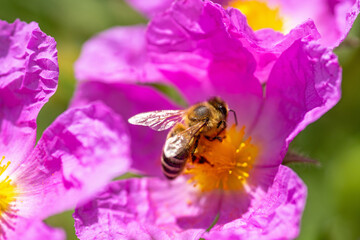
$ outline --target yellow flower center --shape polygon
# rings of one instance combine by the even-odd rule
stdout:
[[[185,170],[185,174],[189,174],[192,177],[188,180],[203,191],[209,191],[217,189],[235,191],[243,189],[258,153],[258,147],[251,143],[251,136],[244,140],[245,131],[245,127],[243,127],[239,130],[237,130],[235,125],[226,130],[223,140],[221,142],[217,140],[211,141],[202,136],[200,140],[194,155],[197,159],[195,161],[189,160]]]
[[[267,3],[260,0],[256,1],[252,0],[234,0],[229,3],[229,6],[238,9],[247,17],[247,21],[249,25],[254,31],[265,28],[271,28],[277,31],[284,32],[284,18],[280,14],[280,7],[270,7]]]
[[[2,161],[5,159],[4,155],[0,161],[0,178],[3,180],[0,180],[0,218],[4,212],[7,212],[12,211],[12,204],[14,201],[16,197],[16,187],[12,184],[11,183],[11,179],[9,179],[9,176],[3,177],[2,175],[8,167],[10,165],[10,161],[5,164],[7,165],[3,165]]]

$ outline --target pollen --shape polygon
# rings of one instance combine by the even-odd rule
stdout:
[[[203,135],[200,139],[192,160],[188,159],[184,174],[190,176],[189,182],[198,187],[203,191],[211,191],[217,189],[233,191],[237,191],[243,189],[250,175],[250,171],[252,168],[258,154],[258,147],[251,143],[251,137],[245,138],[245,126],[238,130],[235,125],[226,130],[221,142],[216,139],[213,141],[208,141]]]
[[[6,170],[10,164],[10,160],[5,164],[3,164],[5,157],[3,156],[0,161],[0,176],[2,180],[0,180],[0,217],[2,217],[3,213],[12,211],[12,206],[17,194],[16,193],[16,189],[15,185],[12,184],[11,180],[8,175],[4,178],[3,174]]]
[[[257,30],[265,28],[272,28],[273,30],[283,32],[284,30],[284,17],[280,13],[280,7],[270,7],[267,3],[260,0],[257,1],[253,0],[234,0],[229,3],[230,7],[236,8],[240,10],[246,17],[249,25],[253,30]]]

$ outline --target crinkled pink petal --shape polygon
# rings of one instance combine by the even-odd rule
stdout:
[[[257,63],[255,75],[262,83],[265,83],[274,64],[278,58],[287,48],[293,44],[293,42],[299,39],[303,39],[308,41],[312,40],[316,40],[320,38],[320,35],[317,30],[313,21],[309,19],[294,27],[285,35],[282,34],[271,29],[263,29],[253,32],[248,27],[246,17],[236,9],[229,8],[227,12],[231,20],[233,27],[229,28],[229,32],[231,32],[233,36],[237,37],[250,52],[254,57]]]
[[[212,2],[217,3],[223,6],[227,6],[232,0],[212,0]]]
[[[141,179],[132,179],[121,181],[111,183],[107,189],[95,199],[81,207],[77,208],[74,214],[76,234],[81,239],[92,239],[100,234],[104,239],[115,235],[119,239],[192,239],[197,240],[214,219],[216,215],[214,211],[217,207],[219,203],[219,197],[215,198],[208,198],[199,194],[191,185],[187,185],[184,179],[180,178],[172,182],[166,180],[143,178]]]
[[[332,46],[336,47],[337,46],[344,40],[352,27],[359,13],[360,9],[360,0],[345,0],[341,1],[327,0],[330,2],[334,3],[334,8],[333,8],[335,11],[337,16],[338,28],[341,33],[339,36],[338,41],[333,44]],[[326,36],[326,32],[324,30],[324,36]],[[352,4],[351,3],[353,4],[350,9],[349,6]]]
[[[18,221],[13,231],[9,230],[6,232],[5,239],[12,240],[12,239],[31,240],[39,240],[43,239],[54,240],[66,240],[66,235],[64,230],[56,228],[52,228],[48,226],[39,220],[29,219],[18,217]]]
[[[237,202],[232,199],[223,198],[222,206],[218,223],[222,223],[214,226],[210,233],[203,236],[206,239],[219,239],[218,236],[222,239],[295,239],[299,233],[300,223],[303,210],[305,205],[307,193],[306,187],[299,177],[289,168],[284,166],[280,166],[271,186],[265,191],[259,188],[251,193],[251,198],[249,207],[239,218],[232,221],[227,222],[221,219],[223,217],[228,218],[232,208],[237,207]]]
[[[249,196],[243,192],[237,193],[202,193],[181,179],[171,182],[152,179],[132,179],[113,183],[101,194],[95,199],[81,207],[77,208],[74,214],[76,233],[80,239],[93,239],[96,235],[104,238],[115,237],[123,239],[198,239],[203,236],[208,239],[204,233],[219,212],[220,216],[210,235],[219,231],[232,231],[235,235],[239,232],[245,233],[250,232],[261,233],[260,236],[297,237],[300,221],[306,198],[306,187],[293,171],[286,167],[280,166],[275,178],[269,188],[265,191],[259,187],[252,190]]]
[[[302,130],[309,124],[315,121],[335,105],[339,100],[341,96],[341,70],[336,56],[334,53],[315,42],[309,42],[297,41],[281,56],[275,65],[270,75],[267,86],[267,99],[282,99],[278,111],[280,114],[277,121],[281,121],[283,125],[293,125],[297,123],[296,127],[291,133],[287,140],[289,142]]]
[[[309,19],[313,20],[318,30],[321,35],[321,39],[318,41],[324,46],[333,48],[338,46],[345,38],[352,26],[359,12],[360,6],[360,0],[307,0],[303,1],[291,0],[267,0],[268,4],[271,6],[279,8],[280,14],[284,20],[284,32],[287,33],[299,25],[301,25]],[[228,6],[228,0],[221,1],[212,1],[220,3],[223,6]],[[268,31],[265,29],[256,32],[256,35],[263,30]]]
[[[102,104],[99,103],[80,108],[72,108],[61,115],[46,129],[33,152],[10,176],[17,185],[18,195],[16,204],[16,215],[41,219],[74,207],[77,204],[86,200],[104,186],[113,178],[127,172],[131,163],[129,146],[130,140],[124,122],[115,114]]]
[[[320,43],[325,46],[333,48],[338,46],[345,38],[351,28],[353,23],[359,12],[360,6],[360,0],[310,0],[301,1],[291,0],[293,1],[285,0],[270,0],[268,1],[280,7],[281,12],[285,17],[285,25],[287,25],[288,30],[305,21],[310,18],[314,21],[317,28],[321,35]]]
[[[75,74],[78,80],[83,81],[98,81],[111,83],[118,82],[145,82],[149,81],[156,82],[160,82],[163,78],[160,73],[156,70],[148,60],[146,48],[145,30],[145,26],[141,25],[125,27],[114,27],[99,34],[88,41],[84,45],[80,56],[75,65]]]
[[[17,20],[11,24],[4,21],[0,21],[0,134],[0,157],[4,156],[13,163],[9,168],[11,168],[28,155],[34,147],[36,135],[36,119],[40,110],[56,90],[58,77],[58,68],[56,44],[55,40],[41,31],[35,22],[28,24]]]
[[[72,106],[81,106],[89,103],[93,101],[101,101],[107,105],[122,117],[125,121],[129,118],[139,113],[149,111],[169,109],[178,109],[178,106],[169,101],[166,97],[151,87],[147,86],[128,84],[113,84],[97,82],[88,82],[86,83],[80,83],[77,88],[72,101]],[[147,127],[126,124],[126,128],[129,129],[131,144],[133,164],[132,169],[148,175],[162,176],[161,169],[161,156],[163,145],[165,141],[167,132],[166,131],[160,132],[155,131]]]
[[[289,143],[295,136],[309,124],[313,122],[319,118],[330,109],[339,101],[340,97],[341,70],[338,63],[337,58],[331,51],[321,46],[315,42],[307,42],[298,40],[287,50],[280,56],[273,68],[267,83],[265,100],[251,134],[252,138],[263,148],[261,150],[264,155],[259,164],[264,167],[277,166],[282,160],[285,155]]]
[[[261,95],[261,87],[254,75],[259,78],[260,82],[265,82],[274,63],[284,50],[288,48],[295,40],[303,38],[309,40],[318,39],[319,35],[312,21],[308,21],[295,28],[288,35],[283,35],[270,29],[254,33],[247,24],[245,16],[235,9],[224,10],[221,6],[208,1],[196,0],[192,1],[176,1],[166,12],[156,17],[150,22],[147,34],[149,49],[149,55],[153,64],[157,66],[167,80],[174,84],[185,93],[190,102],[195,102],[205,98],[210,95],[226,93],[237,93],[250,92],[257,95]],[[200,88],[204,89],[200,93],[196,90]]]
[[[149,45],[149,54],[154,64],[156,64],[167,80],[168,80],[180,89],[191,103],[204,100],[214,95],[249,93],[256,95],[261,96],[262,92],[261,86],[258,81],[253,75],[256,65],[253,57],[237,38],[229,34],[230,19],[226,17],[225,10],[218,5],[207,1],[178,1],[173,4],[169,10],[153,19],[148,27],[147,37]]]
[[[158,14],[166,9],[170,6],[173,1],[174,0],[153,0],[149,1],[139,0],[127,0],[125,1],[135,9],[144,15],[149,18],[151,18],[157,14]]]

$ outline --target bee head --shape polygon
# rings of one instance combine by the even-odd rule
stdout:
[[[210,104],[223,115],[223,116],[226,120],[228,113],[228,108],[227,104],[220,98],[218,97],[214,97],[208,100],[209,105]]]

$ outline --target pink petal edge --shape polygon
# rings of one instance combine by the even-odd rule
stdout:
[[[9,230],[7,231],[5,239],[9,239],[34,240],[46,239],[53,240],[66,240],[66,234],[64,230],[59,228],[53,228],[48,226],[41,221],[32,219],[19,218],[14,230],[14,231]]]
[[[43,134],[32,154],[21,164],[11,176],[19,189],[20,193],[19,200],[16,204],[19,216],[43,219],[49,216],[72,208],[77,204],[85,201],[107,184],[113,178],[127,172],[131,164],[128,133],[122,120],[109,109],[100,103],[96,103],[82,108],[71,108],[57,118]]]
[[[148,60],[145,37],[146,26],[142,25],[134,25],[136,26],[118,27],[114,27],[98,34],[86,42],[83,47],[79,58],[75,64],[75,73],[76,77],[80,82],[89,81],[94,81],[112,83],[127,82],[131,83],[138,82],[163,82],[163,77]]]
[[[31,152],[35,144],[36,136],[36,119],[38,114],[42,107],[54,93],[57,87],[58,75],[59,72],[58,67],[56,43],[52,37],[48,36],[40,30],[37,23],[33,22],[28,24],[19,20],[16,20],[10,24],[4,21],[0,21],[0,33],[1,37],[0,56],[0,130],[0,157],[5,156],[6,160],[12,163],[7,170],[11,170]]]

